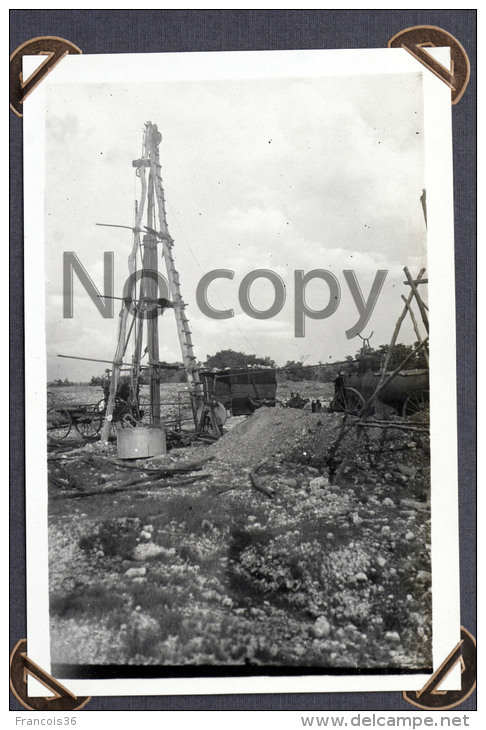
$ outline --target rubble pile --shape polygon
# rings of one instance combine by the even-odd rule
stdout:
[[[343,419],[341,414],[328,412],[314,413],[304,410],[262,407],[249,418],[237,425],[218,442],[211,447],[211,453],[215,455],[218,461],[235,466],[253,466],[265,458],[274,457],[284,460],[295,460],[296,451],[305,457],[306,448],[313,435],[318,435],[318,439],[322,443],[320,465],[324,464],[328,449],[337,438]],[[309,458],[308,463],[312,465],[313,458]]]
[[[267,459],[313,467],[330,478],[333,483],[372,485],[379,492],[391,483],[406,484],[412,495],[423,500],[429,495],[430,473],[429,442],[428,433],[386,428],[377,428],[373,419],[368,422],[372,425],[359,428],[357,419],[326,410],[316,413],[301,410],[261,408],[251,418],[245,419],[210,448],[210,452],[222,467],[240,467],[248,469]]]
[[[201,443],[157,457],[121,464],[113,446],[101,456],[94,444],[57,458],[51,490],[50,527],[52,656],[54,663],[86,663],[95,656],[98,663],[178,665],[212,664],[362,669],[407,668],[429,670],[431,658],[430,472],[428,437],[424,432],[379,427],[378,419],[363,429],[354,418],[325,410],[319,411],[263,407],[247,419],[230,419],[225,436],[210,446]],[[256,473],[263,490],[258,491],[250,476]]]

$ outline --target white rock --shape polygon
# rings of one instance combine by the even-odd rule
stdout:
[[[301,644],[297,644],[292,647],[293,651],[297,656],[302,657],[306,652],[306,648]]]
[[[329,486],[329,481],[326,477],[322,476],[311,479],[309,486],[312,488],[319,488],[317,489],[323,488]]]
[[[146,575],[147,570],[145,566],[139,568],[137,567],[133,567],[128,569],[125,574],[128,578],[131,578],[142,577]]]
[[[290,486],[288,487],[296,488],[298,485],[297,479],[287,477],[286,478],[282,478],[280,479],[280,483],[285,486]]]
[[[322,638],[329,635],[330,631],[330,625],[326,617],[321,615],[317,618],[312,630],[313,635],[317,638]]]
[[[160,555],[165,552],[163,548],[159,546],[152,542],[146,543],[141,543],[136,546],[133,555],[135,560],[141,561],[155,557]]]

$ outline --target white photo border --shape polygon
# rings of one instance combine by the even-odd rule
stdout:
[[[427,241],[431,339],[431,413],[433,625],[433,665],[436,670],[460,638],[456,396],[455,335],[450,326],[455,320],[451,107],[449,88],[402,49],[372,49],[368,50],[229,52],[208,53],[87,55],[67,56],[24,102],[25,289],[29,294],[25,306],[26,444],[27,602],[27,633],[30,658],[48,672],[50,667],[49,640],[47,528],[47,471],[44,467],[47,447],[44,425],[46,408],[46,356],[44,290],[44,186],[48,184],[44,147],[47,85],[121,82],[268,78],[418,72],[423,73],[425,149],[428,231]],[[420,689],[429,678],[429,674],[345,675],[216,677],[109,680],[62,680],[66,687],[77,696],[221,694],[250,693],[403,691]],[[450,49],[438,49],[434,51],[446,66]]]

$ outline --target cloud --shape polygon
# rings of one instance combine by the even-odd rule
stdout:
[[[75,281],[75,319],[62,321],[62,251],[75,251],[101,292],[103,285],[103,251],[115,252],[115,295],[120,295],[128,272],[127,259],[133,241],[129,230],[96,227],[96,222],[132,226],[135,200],[140,198],[140,186],[131,162],[140,156],[144,121],[152,118],[162,131],[161,158],[169,228],[176,241],[174,252],[198,357],[229,346],[286,361],[310,353],[309,362],[355,351],[344,333],[359,316],[342,274],[343,269],[354,269],[365,297],[379,268],[389,271],[370,325],[381,342],[387,342],[400,308],[404,264],[416,271],[425,259],[425,228],[419,199],[423,186],[422,95],[420,75],[392,76],[222,81],[150,85],[102,84],[51,88],[48,95],[46,213],[47,342],[94,356],[111,358],[115,348],[118,306],[113,320],[103,320],[81,286]],[[332,270],[342,288],[339,309],[326,320],[306,321],[306,338],[294,338],[294,270]],[[271,269],[284,279],[287,297],[283,310],[271,320],[254,320],[241,311],[237,293],[244,274],[260,268]],[[235,271],[234,280],[213,282],[207,295],[215,308],[234,308],[235,318],[217,322],[201,315],[194,295],[201,275],[218,267]],[[173,315],[165,315],[160,322],[161,358],[181,359]],[[251,287],[253,305],[264,309],[272,299],[272,287],[262,279]],[[309,285],[309,297],[315,296],[316,306],[326,297],[325,285]]]

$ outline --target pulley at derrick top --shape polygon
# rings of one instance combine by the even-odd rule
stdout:
[[[152,144],[157,145],[159,145],[162,141],[162,135],[158,130],[156,126],[157,125],[153,125],[152,130]]]

